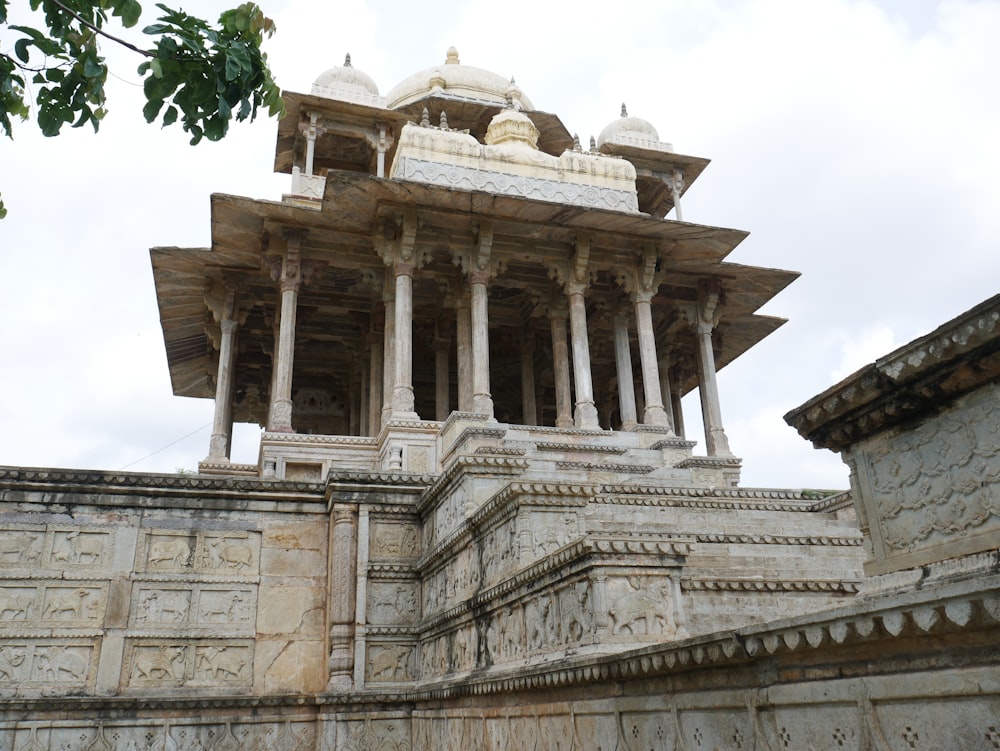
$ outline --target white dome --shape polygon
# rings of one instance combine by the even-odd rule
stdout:
[[[494,104],[505,105],[509,97],[516,108],[530,110],[534,107],[513,81],[495,73],[474,67],[460,64],[457,50],[453,47],[448,50],[445,63],[410,75],[390,91],[386,96],[387,106],[391,109],[398,109],[421,99],[437,91],[455,97]]]
[[[661,143],[657,132],[654,126],[644,119],[627,115],[627,108],[623,102],[620,117],[608,124],[601,132],[597,140],[597,148],[606,143],[612,143],[626,141],[645,142],[651,145],[656,144],[661,147],[666,146],[669,150],[669,145]]]
[[[377,106],[384,106],[384,99],[379,96],[378,88],[373,79],[365,73],[355,68],[351,64],[350,53],[345,58],[345,65],[332,68],[322,73],[312,85],[312,94],[329,98]]]

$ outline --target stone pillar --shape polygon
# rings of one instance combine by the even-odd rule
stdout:
[[[665,409],[670,427],[676,435],[680,435],[677,425],[673,403],[673,393],[670,376],[670,361],[668,352],[659,357],[659,373],[660,387]]]
[[[573,428],[570,376],[566,321],[567,311],[563,306],[553,306],[549,312],[551,330],[556,403],[556,415],[555,426],[561,428]]]
[[[472,380],[472,341],[471,308],[469,297],[463,293],[458,295],[456,302],[457,375],[458,379],[458,410],[464,412],[472,412],[472,399],[473,395]]]
[[[573,373],[576,392],[574,421],[577,428],[590,429],[599,429],[598,415],[594,400],[585,304],[584,298],[585,284],[573,282],[566,285],[566,291],[569,302],[569,311],[573,358]]]
[[[385,317],[384,321],[382,379],[382,397],[381,424],[385,424],[391,416],[395,366],[395,300],[394,285],[386,284],[383,294]]]
[[[629,339],[627,324],[627,314],[623,311],[617,311],[613,317],[613,329],[621,427],[622,431],[635,431],[637,424],[637,417]]]
[[[484,272],[472,272],[469,277],[471,298],[473,412],[487,415],[491,420],[494,416],[494,406],[490,390],[488,318],[488,292],[487,288],[488,274]]]
[[[683,221],[683,217],[680,202],[681,194],[684,188],[684,179],[683,172],[678,169],[674,169],[673,178],[671,186],[671,190],[675,213],[675,217],[677,221]]]
[[[395,279],[395,320],[394,379],[392,403],[392,418],[397,419],[420,419],[414,408],[415,401],[412,380],[412,329],[413,307],[412,292],[414,264],[400,261],[393,265],[393,272]]]
[[[684,438],[686,434],[685,429],[681,396],[679,392],[673,391],[671,394],[671,400],[674,425],[673,425],[675,434],[679,437]]]
[[[291,396],[295,339],[297,296],[301,282],[301,265],[299,252],[301,236],[297,234],[289,234],[287,240],[287,249],[281,263],[280,278],[280,309],[279,332],[275,361],[274,386],[271,399],[268,430],[272,432],[294,432],[291,422],[292,414],[292,401]]]
[[[535,341],[535,333],[533,319],[524,327],[520,353],[521,359],[522,424],[532,426],[537,425],[537,412],[534,365]]]
[[[644,397],[643,423],[649,425],[671,427],[671,422],[665,410],[658,371],[655,337],[651,311],[651,300],[654,292],[646,291],[633,294]]]
[[[332,512],[329,563],[330,599],[329,613],[330,627],[330,652],[328,662],[329,679],[328,690],[338,690],[351,689],[354,661],[353,638],[354,634],[357,546],[357,520],[355,506],[335,503]]]
[[[449,365],[450,343],[448,339],[437,338],[434,345],[435,355],[435,398],[436,412],[435,419],[439,421],[445,421],[450,413],[449,399],[450,395],[450,369]]]
[[[226,297],[221,311],[221,337],[219,345],[219,360],[216,381],[216,392],[212,434],[210,441],[209,455],[205,462],[222,462],[230,460],[232,425],[233,374],[235,361],[235,340],[238,327],[235,308],[235,291],[227,290]]]
[[[369,336],[369,351],[370,361],[368,375],[369,379],[367,388],[368,394],[368,411],[366,435],[374,436],[378,434],[380,426],[382,406],[384,341],[383,322],[380,316],[373,311],[371,329]]]
[[[707,452],[708,456],[732,456],[723,426],[720,403],[717,385],[712,333],[721,315],[719,301],[722,287],[716,282],[699,285],[699,294],[696,309],[696,346],[700,396],[702,408]]]
[[[379,136],[377,150],[377,164],[376,177],[385,178],[385,158],[387,147],[387,138],[386,140],[387,130],[385,124],[379,124]]]
[[[314,164],[315,144],[317,136],[317,125],[318,116],[315,112],[310,114],[310,122],[306,129],[306,139],[305,172],[307,176],[313,176]]]

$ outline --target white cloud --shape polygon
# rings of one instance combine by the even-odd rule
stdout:
[[[744,479],[753,485],[845,486],[847,476],[835,455],[810,449],[779,416],[863,364],[994,294],[1000,277],[1000,183],[1000,100],[994,95],[996,70],[1000,70],[1000,4],[956,1],[899,3],[854,0],[624,1],[614,5],[510,2],[499,13],[494,5],[459,3],[421,4],[379,1],[328,5],[288,0],[269,7],[280,31],[267,45],[280,84],[304,92],[322,70],[341,63],[345,52],[387,92],[407,74],[442,62],[448,45],[458,46],[463,62],[513,76],[538,107],[556,113],[585,140],[617,116],[622,100],[681,152],[713,158],[709,168],[684,198],[686,219],[753,231],[730,260],[800,270],[804,276],[766,307],[766,312],[791,318],[786,326],[720,374],[724,414],[734,451],[744,457]],[[224,142],[190,147],[181,129],[146,126],[139,113],[141,92],[122,80],[110,80],[111,113],[97,136],[75,131],[49,140],[20,125],[14,142],[0,144],[0,187],[11,213],[0,225],[0,391],[0,463],[118,468],[195,431],[195,435],[133,467],[140,470],[190,468],[207,452],[211,402],[171,397],[147,251],[154,245],[205,246],[209,241],[209,195],[216,191],[276,199],[288,181],[272,175],[275,123],[236,126]],[[238,459],[256,461],[256,427],[239,430]],[[135,59],[115,52],[115,75],[134,81]],[[700,435],[696,403],[686,413],[690,435]],[[197,12],[210,17],[226,3],[202,3]]]

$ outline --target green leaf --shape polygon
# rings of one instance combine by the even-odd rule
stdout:
[[[164,103],[162,99],[154,99],[147,102],[147,103],[143,108],[143,114],[146,122],[151,123],[155,120]]]
[[[27,63],[29,59],[29,54],[28,47],[30,43],[30,40],[26,38],[20,38],[15,44],[15,53],[22,63]]]
[[[101,62],[93,56],[87,56],[84,60],[84,65],[83,74],[88,78],[96,78],[101,77],[105,74],[105,69]]]

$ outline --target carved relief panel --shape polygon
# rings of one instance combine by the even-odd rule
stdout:
[[[407,625],[416,623],[419,619],[419,583],[415,581],[368,581],[368,623],[375,625]]]
[[[252,629],[256,612],[257,593],[254,587],[227,587],[216,585],[196,585],[187,587],[149,582],[133,586],[130,625],[134,627],[163,628],[210,627],[222,624],[237,628]]]
[[[639,636],[678,636],[678,618],[675,586],[673,580],[666,576],[653,576],[633,575],[609,577],[603,584],[605,588],[603,599],[607,604],[606,612],[608,629],[612,636],[628,635],[632,637]]]
[[[30,568],[36,570],[57,569],[100,570],[110,566],[114,542],[114,530],[100,527],[86,527],[62,525],[11,525],[0,530],[0,570],[7,568]]]
[[[911,429],[876,436],[857,447],[848,457],[857,469],[857,496],[867,519],[877,565],[870,573],[883,573],[932,561],[996,548],[995,538],[1000,531],[1000,404],[1000,386],[993,385],[960,400],[946,412]]]
[[[368,661],[366,667],[366,683],[385,683],[407,681],[412,681],[415,677],[415,647],[411,644],[369,642],[367,646]]]
[[[150,640],[128,640],[126,647],[123,683],[131,687],[164,688],[186,686],[221,687],[247,687],[251,684],[253,672],[253,640]]]
[[[416,559],[420,554],[418,527],[412,524],[373,520],[371,524],[370,559],[396,559],[401,558]]]
[[[242,531],[220,532],[197,530],[143,530],[137,550],[136,571],[147,573],[196,573],[204,575],[249,577],[259,574],[260,548],[260,533]]]
[[[97,655],[94,645],[85,640],[54,640],[44,639],[31,642],[12,640],[0,640],[0,694],[23,689],[77,689],[92,682],[91,677],[95,675]]]
[[[103,623],[107,594],[107,584],[75,583],[59,580],[49,581],[29,580],[21,584],[0,586],[0,628],[17,626],[23,628],[27,623],[77,627],[94,626]]]

